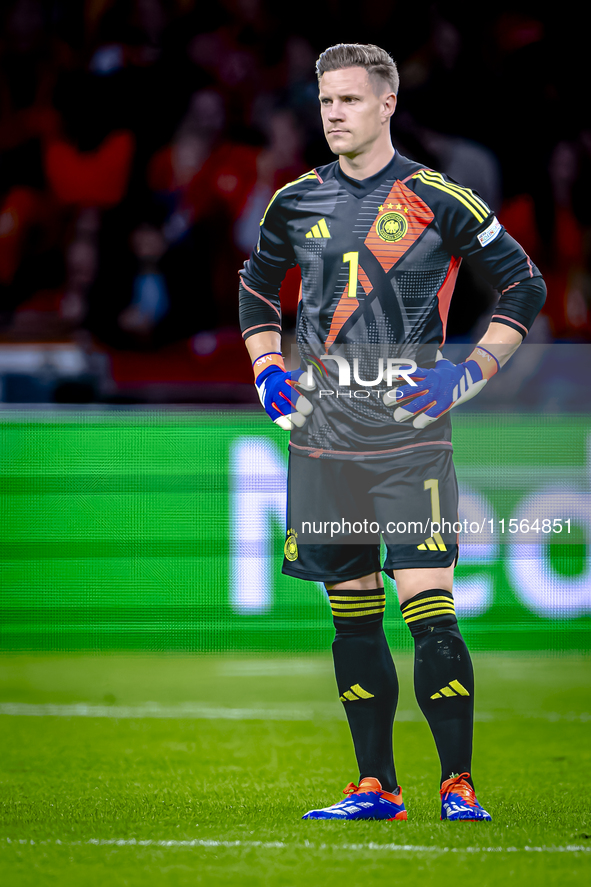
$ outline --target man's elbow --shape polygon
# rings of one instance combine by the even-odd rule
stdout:
[[[531,279],[533,284],[535,282],[536,288],[534,296],[536,311],[538,314],[544,305],[547,297],[547,286],[542,276]]]

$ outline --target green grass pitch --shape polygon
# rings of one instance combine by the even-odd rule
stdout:
[[[336,695],[330,657],[34,655],[0,657],[0,883],[9,887],[24,885],[162,887],[213,885],[304,887],[363,884],[581,885],[591,880],[591,720],[590,659],[582,656],[482,655],[475,657],[478,694],[474,770],[478,796],[493,815],[493,823],[440,823],[434,743],[413,699],[410,657],[396,657],[401,681],[400,717],[395,728],[396,761],[409,815],[409,822],[301,822],[305,810],[337,801],[346,782],[357,778],[351,741]]]

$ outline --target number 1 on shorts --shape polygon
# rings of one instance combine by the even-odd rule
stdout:
[[[440,503],[439,492],[439,484],[438,479],[429,479],[424,481],[424,491],[430,490],[431,496],[431,518],[432,522],[441,525],[441,519]]]

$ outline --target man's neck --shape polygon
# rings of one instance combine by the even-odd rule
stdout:
[[[390,141],[386,144],[370,152],[357,155],[352,157],[343,154],[339,156],[339,164],[342,171],[351,178],[358,180],[362,180],[375,174],[385,167],[392,159],[395,152]]]

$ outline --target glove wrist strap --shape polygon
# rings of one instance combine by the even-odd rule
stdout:
[[[252,364],[255,378],[255,382],[263,371],[268,369],[271,366],[277,366],[281,371],[285,372],[285,367],[283,358],[281,353],[277,352],[270,352],[258,357]]]
[[[467,361],[473,361],[477,363],[481,370],[484,378],[488,380],[499,371],[500,367],[499,361],[497,359],[491,352],[479,345],[474,350],[467,359]]]

